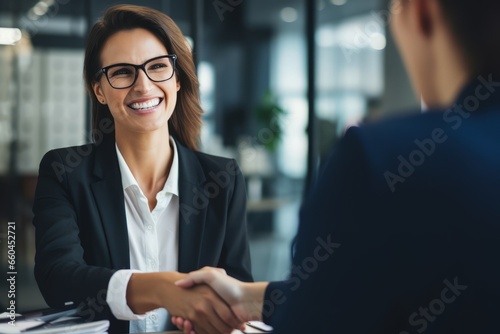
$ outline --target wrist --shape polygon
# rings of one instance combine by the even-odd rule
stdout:
[[[247,311],[250,317],[251,318],[247,320],[262,320],[262,316],[263,306],[265,294],[266,289],[269,283],[267,282],[257,282],[253,283],[242,283],[242,292],[241,303]]]

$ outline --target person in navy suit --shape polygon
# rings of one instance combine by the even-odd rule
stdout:
[[[58,149],[48,152],[41,162],[33,210],[36,235],[35,278],[48,305],[55,308],[73,305],[81,308],[81,315],[87,319],[110,319],[110,333],[163,331],[172,326],[168,314],[200,319],[196,324],[201,333],[228,332],[240,324],[226,303],[208,287],[200,286],[196,292],[182,289],[172,284],[186,273],[207,266],[224,268],[229,275],[244,281],[252,281],[246,222],[246,194],[244,177],[235,161],[198,152],[202,110],[200,106],[198,82],[189,45],[176,24],[165,14],[145,7],[121,5],[109,8],[104,15],[92,28],[88,37],[84,65],[85,83],[92,102],[93,144]]]
[[[241,320],[258,319],[272,325],[275,333],[441,333],[498,333],[498,315],[500,311],[500,270],[497,264],[500,251],[500,39],[500,2],[485,0],[472,2],[463,0],[403,0],[392,2],[391,29],[417,94],[422,97],[429,110],[349,129],[323,168],[312,191],[305,201],[302,209],[290,277],[282,282],[242,283],[210,268],[191,273],[188,278],[176,283],[186,288],[203,283],[209,284],[230,304]],[[187,331],[197,327],[187,320],[175,317],[174,322]]]

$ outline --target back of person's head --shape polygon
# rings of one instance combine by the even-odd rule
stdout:
[[[107,105],[99,104],[91,85],[97,80],[96,74],[102,67],[100,56],[102,50],[109,37],[118,32],[138,28],[142,28],[147,30],[157,37],[165,46],[169,53],[177,55],[176,68],[176,76],[180,83],[176,107],[169,121],[170,134],[177,138],[181,143],[192,149],[198,148],[202,111],[199,98],[199,85],[194,65],[190,46],[179,28],[170,17],[163,13],[147,7],[128,5],[117,5],[109,8],[101,19],[94,24],[87,38],[84,66],[84,76],[87,91],[91,98],[92,108],[92,128],[94,141],[98,141],[103,134],[100,130],[102,120],[107,119],[113,120],[112,116]]]
[[[448,22],[456,41],[464,55],[468,66],[472,73],[500,73],[500,1],[492,0],[437,0],[440,4],[445,18]],[[405,1],[421,1],[419,0],[402,0]]]

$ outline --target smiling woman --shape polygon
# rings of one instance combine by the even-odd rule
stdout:
[[[246,194],[243,177],[235,161],[197,152],[202,112],[200,105],[198,83],[190,49],[181,31],[167,15],[145,7],[120,5],[109,8],[91,30],[87,42],[84,69],[86,87],[92,102],[93,144],[50,151],[42,158],[33,210],[36,235],[35,277],[46,302],[52,307],[60,307],[71,301],[94,319],[105,318],[111,320],[110,333],[163,331],[170,327],[169,314],[201,320],[195,324],[198,333],[225,333],[241,325],[227,305],[208,287],[184,290],[172,284],[187,272],[206,266],[223,267],[228,274],[242,280],[251,281],[246,222]],[[218,184],[216,193],[210,191],[209,184]]]
[[[104,67],[97,72],[96,80],[91,85],[99,104],[108,107],[115,124],[115,136],[119,149],[123,145],[128,145],[130,138],[134,138],[134,143],[144,140],[148,141],[156,137],[161,143],[169,134],[168,121],[172,117],[177,101],[177,93],[181,87],[173,68],[176,55],[169,55],[165,45],[149,31],[141,28],[135,28],[130,30],[119,31],[108,38],[101,52],[101,60]],[[141,64],[143,65],[134,65],[129,63]]]
[[[183,88],[179,93],[179,102],[174,104],[176,112],[172,115],[170,126],[173,135],[191,149],[197,149],[201,122],[202,111],[199,100],[199,84],[192,59],[191,49],[182,33],[175,23],[168,16],[148,8],[136,6],[122,6],[109,9],[101,21],[95,24],[88,37],[84,67],[84,73],[87,90],[92,100],[93,132],[99,131],[99,125],[104,118],[112,119],[109,107],[105,104],[100,103],[94,91],[95,75],[104,67],[112,64],[104,61],[122,62],[118,58],[113,60],[103,59],[107,56],[105,48],[110,49],[110,42],[119,42],[120,38],[126,38],[121,50],[115,50],[116,55],[130,55],[137,58],[140,54],[133,54],[132,49],[140,51],[142,47],[150,46],[161,49],[163,53],[156,56],[167,54],[167,50],[172,54],[176,55],[175,67],[176,73],[176,82]],[[140,45],[136,45],[126,39],[136,35],[129,30],[147,30],[152,36]],[[110,37],[115,34],[120,35],[109,41]],[[148,60],[143,58],[138,64]],[[110,54],[114,50],[109,50]]]

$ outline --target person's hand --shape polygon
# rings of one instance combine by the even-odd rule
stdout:
[[[196,334],[194,330],[193,331],[193,326],[191,322],[190,321],[178,316],[172,316],[171,320],[174,325],[179,329],[183,331],[184,334]]]
[[[203,285],[199,285],[189,289],[184,289],[175,299],[174,305],[166,309],[171,313],[182,315],[184,319],[189,319],[198,334],[208,334],[231,333],[233,329],[241,327],[241,322],[238,317],[233,313],[231,309],[209,286]]]
[[[248,314],[241,303],[243,283],[235,279],[228,276],[217,268],[206,267],[204,268],[190,273],[184,278],[174,283],[178,286],[185,288],[192,288],[200,284],[207,284],[224,300],[228,303],[235,314],[242,323],[248,320]]]
[[[216,268],[206,267],[203,269],[190,273],[182,279],[174,283],[178,286],[188,289],[193,289],[199,284],[207,284],[224,300],[230,305],[231,309],[241,323],[251,320],[260,320],[262,316],[262,310],[264,293],[268,283],[247,283],[241,282],[227,275]],[[181,320],[187,319],[192,320],[191,318],[185,318]]]
[[[231,333],[234,328],[240,328],[242,322],[235,315],[227,303],[216,294],[213,289],[206,285],[199,285],[186,289],[177,286],[173,283],[181,278],[186,274],[174,273],[151,273],[139,274],[132,275],[127,288],[127,301],[133,312],[137,314],[141,314],[153,309],[160,307],[166,308],[170,314],[179,315],[185,319],[189,319],[198,334],[210,334]]]
[[[171,319],[172,323],[179,329],[183,331],[184,334],[196,334],[193,327],[192,323],[190,321],[178,316],[172,316]],[[246,328],[245,324],[242,324],[240,330],[244,331]]]
[[[190,321],[179,316],[172,316],[171,319],[172,323],[179,329],[183,331],[184,334],[197,334],[194,330],[193,325]],[[224,269],[220,268],[212,268],[217,271],[224,275],[228,275]],[[243,324],[242,329],[244,326]]]

